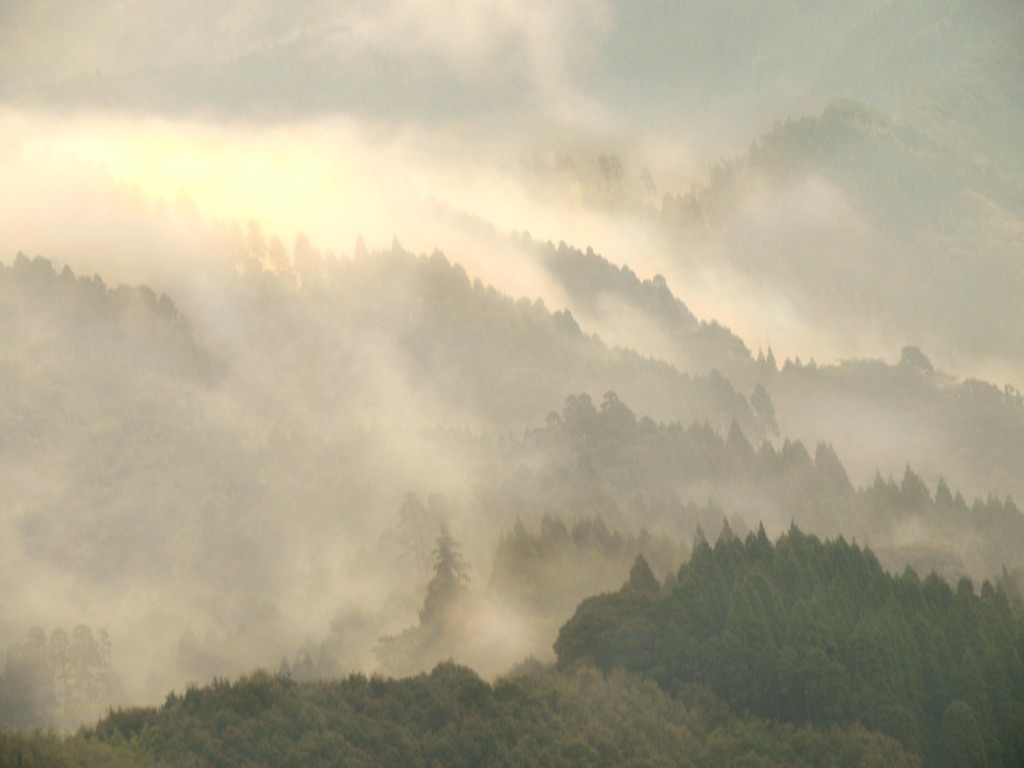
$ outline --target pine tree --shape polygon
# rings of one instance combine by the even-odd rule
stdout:
[[[466,591],[466,584],[469,580],[468,573],[468,566],[462,558],[458,543],[450,534],[446,525],[442,525],[433,553],[434,557],[434,575],[428,586],[423,608],[420,613],[421,624],[427,625],[445,621],[452,609]]]

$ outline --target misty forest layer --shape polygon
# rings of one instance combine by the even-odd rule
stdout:
[[[261,367],[281,363],[277,323],[325,323],[322,306],[343,306],[350,316],[305,337],[322,346],[321,367],[361,324],[399,351],[389,364],[411,367],[421,388],[499,420],[485,382],[463,355],[521,359],[522,382],[596,365],[650,367],[704,420],[661,422],[639,416],[611,389],[596,403],[585,393],[571,395],[538,426],[496,439],[487,432],[409,424],[355,422],[332,428],[300,417],[286,433],[259,420],[267,401],[246,390],[230,418],[209,419],[210,408],[229,393],[232,349],[217,348],[166,298],[144,288],[108,288],[97,278],[82,279],[43,260],[21,257],[3,271],[4,301],[20,324],[4,340],[13,383],[6,410],[5,451],[27,473],[56,456],[80,478],[63,497],[37,499],[16,529],[38,562],[47,559],[97,590],[160,582],[167,563],[190,563],[180,587],[200,591],[199,577],[217,585],[216,609],[250,611],[227,636],[182,634],[164,661],[190,676],[239,670],[230,647],[283,652],[282,672],[302,681],[336,677],[372,658],[382,671],[407,675],[453,656],[474,659],[486,653],[479,617],[497,609],[538,638],[552,638],[578,602],[599,589],[611,589],[638,553],[670,575],[696,531],[695,569],[708,548],[699,531],[726,527],[716,552],[762,520],[780,529],[792,521],[824,535],[850,534],[871,540],[890,566],[936,569],[951,577],[998,577],[999,588],[1018,594],[1024,519],[1011,499],[977,499],[971,505],[940,480],[934,494],[908,465],[899,484],[876,475],[873,483],[855,487],[834,448],[819,443],[813,457],[799,441],[772,442],[780,428],[769,390],[828,393],[837,382],[894,399],[946,401],[969,431],[984,407],[1005,409],[1002,427],[1012,440],[1022,401],[1014,392],[972,399],[988,385],[942,378],[918,350],[905,350],[898,365],[847,362],[831,370],[751,358],[741,371],[759,377],[750,397],[743,396],[716,370],[696,378],[586,337],[569,315],[509,299],[470,280],[440,256],[416,258],[397,250],[348,262],[323,261],[300,282],[291,270],[280,276],[252,264],[234,269],[236,312],[257,315],[263,328],[245,348]],[[254,582],[242,560],[280,545],[310,546],[289,534],[304,519],[322,535],[344,536],[358,525],[381,531],[375,559],[404,574],[381,613],[337,614],[323,639],[300,650],[273,600],[275,582],[287,582],[286,565]],[[118,699],[107,632],[104,649],[69,647],[68,662],[54,663],[63,636],[34,629],[10,647],[1,691],[8,724],[69,723]],[[844,702],[815,711],[829,722],[808,721],[797,704],[737,704],[713,677],[678,678],[708,685],[739,711],[816,727],[855,722],[885,730],[917,753],[941,736],[939,716],[892,734],[892,719],[831,685]],[[465,457],[469,492],[406,473],[404,494],[380,494],[402,465],[382,464],[381,445],[396,426],[419,439]],[[473,534],[469,521],[479,515],[505,532],[493,539],[490,576],[472,574],[452,538],[435,539],[440,525]],[[649,294],[693,335],[702,329],[664,287],[618,272],[639,298]],[[383,526],[335,511],[355,491],[382,510]],[[225,534],[196,536],[195,526],[211,526],[210,516],[235,523],[235,561],[225,560]],[[126,535],[143,523],[163,526],[164,551]],[[473,336],[445,334],[448,316],[474,311]],[[585,268],[607,273],[607,261],[563,249],[550,251]],[[277,519],[270,499],[303,500],[287,520]],[[789,669],[767,660],[776,701]],[[737,574],[725,574],[727,586],[700,599],[725,600],[724,617]],[[517,652],[546,654],[542,641],[504,649],[509,664]],[[422,608],[414,619],[416,588],[431,573]],[[548,328],[546,345],[563,345],[555,356],[538,347],[538,328]],[[72,342],[98,325],[102,346]],[[555,646],[560,662],[566,657],[571,621]],[[380,300],[373,286],[404,295],[400,304]],[[153,511],[149,489],[161,486],[160,507]],[[350,359],[338,354],[336,371],[352,371]],[[347,409],[365,408],[351,388]],[[735,360],[735,337],[719,334]],[[1002,591],[1010,635],[1017,629]],[[124,531],[114,540],[102,535],[111,525]],[[629,636],[631,619],[611,618]],[[265,530],[255,530],[263,496]],[[689,584],[686,567],[669,581]],[[649,592],[662,589],[648,569]],[[354,283],[362,290],[331,298]],[[413,626],[395,633],[404,614]],[[785,604],[775,593],[757,600]],[[770,550],[762,527],[755,540]],[[250,259],[252,240],[237,252]],[[652,618],[675,615],[654,607]],[[788,636],[783,622],[772,636]],[[705,634],[717,625],[698,621]],[[85,658],[101,659],[90,672]]]
[[[9,0],[0,11],[0,642],[0,764],[56,766],[372,765],[1015,766],[1024,763],[1024,324],[1021,255],[1024,251],[1024,9],[1014,0],[679,2],[476,0],[451,8],[402,0],[385,4],[216,0],[175,4]]]
[[[564,676],[530,664],[490,685],[468,669],[447,662],[427,674],[396,680],[352,676],[336,681],[302,684],[258,672],[233,683],[222,681],[170,697],[161,708],[116,711],[88,731],[71,739],[0,735],[0,757],[16,765],[19,760],[46,767],[74,764],[91,766],[236,765],[251,763],[285,766],[351,765],[356,766],[505,765],[596,766],[629,764],[710,766],[757,760],[760,765],[824,766],[836,759],[849,766],[914,766],[916,758],[892,739],[856,726],[821,730],[781,726],[754,719],[738,718],[710,692],[695,689],[685,700],[669,698],[650,683],[622,672],[604,676],[591,670]]]
[[[898,578],[885,573],[871,553],[841,539],[823,542],[793,527],[773,545],[762,528],[741,540],[727,526],[713,548],[700,534],[690,560],[661,585],[640,554],[620,591],[586,599],[557,636],[558,670],[531,661],[489,686],[471,671],[447,661],[426,674],[396,680],[355,675],[335,681],[295,682],[289,669],[273,675],[263,672],[168,696],[162,707],[118,709],[73,739],[6,737],[0,744],[6,759],[61,765],[72,758],[93,765],[345,764],[368,765],[602,765],[626,763],[705,766],[754,762],[760,765],[1017,765],[1023,727],[1020,598],[986,581],[978,595],[967,576],[954,589],[934,573],[922,581],[910,567]],[[454,552],[441,549],[422,617],[425,626],[452,605],[451,586],[459,582]]]

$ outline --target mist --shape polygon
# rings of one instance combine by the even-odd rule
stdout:
[[[1024,19],[1011,2],[949,7],[949,23],[936,25],[925,2],[896,19],[883,3],[729,14],[700,1],[640,10],[621,2],[325,3],[221,3],[7,3],[0,23],[0,263],[4,268],[4,445],[0,460],[5,596],[0,642],[23,643],[29,628],[103,627],[111,635],[122,703],[156,703],[172,688],[281,663],[315,677],[360,670],[409,675],[451,657],[494,677],[529,655],[550,661],[556,632],[582,598],[619,587],[638,553],[650,559],[659,582],[675,574],[699,528],[783,531],[796,515],[827,536],[842,522],[748,480],[694,469],[714,453],[732,473],[791,463],[809,495],[828,458],[811,460],[816,444],[834,446],[845,470],[836,499],[859,511],[875,477],[921,476],[928,498],[898,523],[857,522],[900,566],[913,557],[985,578],[1007,563],[987,533],[929,524],[940,482],[1006,517],[1015,542],[1024,426],[1016,385],[1024,381],[1018,258],[1024,239],[1024,165],[1014,130],[1024,105],[1004,79],[984,80],[1000,110],[971,109],[958,95],[962,77],[1004,61],[1024,79],[1012,41]],[[469,576],[443,625],[427,620],[433,549],[442,524],[457,543]],[[562,591],[546,597],[508,561],[512,541],[547,558],[535,567]],[[703,422],[660,474],[643,475],[642,451]],[[423,501],[425,533],[411,545],[402,515],[411,494]],[[762,384],[776,406],[770,421],[750,395]],[[905,30],[924,29],[916,47],[895,44]]]

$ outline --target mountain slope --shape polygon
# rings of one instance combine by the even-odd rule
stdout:
[[[727,699],[735,710],[792,723],[858,722],[895,738],[930,766],[948,765],[949,755],[968,755],[977,764],[1018,765],[1024,748],[1024,712],[1019,703],[1024,684],[1024,668],[1019,657],[1020,625],[1005,593],[986,581],[978,595],[969,579],[962,579],[954,589],[933,574],[923,581],[909,568],[901,577],[885,574],[871,553],[841,539],[822,542],[793,528],[773,545],[761,530],[743,540],[724,534],[712,548],[706,540],[696,542],[692,559],[680,568],[676,587],[661,591],[640,559],[620,592],[586,600],[560,633],[555,646],[560,668],[588,660],[604,671],[619,667],[648,675],[669,692],[699,681]]]
[[[890,336],[927,348],[951,370],[995,369],[1015,372],[1024,347],[1017,298],[1021,291],[1020,272],[1014,266],[1024,244],[1024,193],[1019,185],[1001,177],[989,166],[982,166],[863,105],[844,102],[830,105],[820,116],[786,121],[753,144],[747,155],[714,168],[708,183],[687,194],[667,199],[662,214],[677,233],[680,257],[698,262],[709,247],[768,297],[784,296],[803,323],[825,330],[840,345]]]

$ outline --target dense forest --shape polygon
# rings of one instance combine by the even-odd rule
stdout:
[[[741,540],[727,524],[714,546],[699,532],[690,559],[661,583],[640,554],[620,591],[585,599],[557,636],[557,668],[529,660],[491,684],[449,660],[429,673],[397,679],[353,675],[303,682],[290,667],[169,694],[162,707],[118,709],[74,737],[8,736],[0,743],[6,761],[45,765],[235,765],[254,761],[274,765],[357,764],[376,765],[722,765],[883,765],[968,766],[1019,764],[1024,724],[1021,595],[1012,582],[983,583],[979,593],[967,576],[954,587],[933,573],[922,581],[910,567],[899,577],[885,573],[871,552],[840,539],[822,541],[793,527],[773,545],[761,527]],[[450,536],[441,534],[421,627],[442,626],[460,599],[463,566]]]
[[[727,528],[713,546],[698,536],[691,559],[681,567],[671,587],[663,588],[640,557],[620,592],[586,599],[560,632],[555,647],[560,668],[588,661],[604,671],[619,667],[644,674],[669,693],[693,683],[705,684],[739,711],[783,722],[821,726],[854,721],[886,733],[922,757],[925,765],[1019,765],[1024,727],[1021,605],[1019,589],[1009,584],[1015,606],[1002,585],[984,581],[979,594],[970,579],[963,576],[954,588],[933,573],[923,580],[909,567],[900,577],[885,572],[871,552],[840,539],[822,541],[794,527],[773,545],[761,527],[742,540]]]
[[[466,668],[446,662],[427,674],[396,680],[358,676],[322,683],[297,683],[285,677],[256,672],[232,684],[224,680],[171,697],[159,708],[116,711],[73,739],[15,736],[0,737],[0,756],[11,764],[113,766],[270,764],[284,766],[350,765],[397,766],[549,765],[554,766],[652,765],[708,766],[743,762],[769,766],[880,765],[915,766],[915,758],[892,739],[854,725],[823,730],[775,725],[763,720],[737,717],[708,690],[694,689],[681,698],[671,698],[637,676],[619,672],[607,676],[588,670],[563,675],[531,662],[490,685]]]

